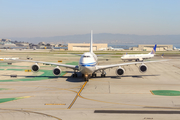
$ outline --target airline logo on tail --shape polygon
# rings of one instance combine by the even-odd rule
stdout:
[[[153,49],[150,54],[155,54],[156,52],[156,48],[157,44],[156,43]]]

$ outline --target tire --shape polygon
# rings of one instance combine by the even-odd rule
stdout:
[[[92,74],[93,79],[95,76],[96,78],[96,74]]]
[[[85,78],[85,81],[89,81],[88,78],[89,77]]]

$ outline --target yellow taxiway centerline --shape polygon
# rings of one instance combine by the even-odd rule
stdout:
[[[80,94],[84,88],[87,83],[87,80],[82,86],[81,88],[71,103],[67,109],[70,109],[75,102],[76,100],[80,95]]]

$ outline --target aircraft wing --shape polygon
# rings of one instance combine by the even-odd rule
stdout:
[[[149,61],[141,62],[137,62],[123,63],[119,64],[105,65],[100,65],[96,66],[96,70],[105,70],[106,69],[115,67],[128,65],[137,64],[149,63],[156,62],[163,62],[168,60],[160,60],[158,61]]]
[[[79,70],[79,67],[76,65],[71,65],[63,64],[55,63],[47,62],[39,61],[25,60],[20,60],[14,59],[16,60],[12,59],[11,60],[23,62],[27,62],[40,63],[52,65],[60,66],[72,69],[77,70]]]
[[[71,55],[82,56],[82,54],[76,54],[70,53]]]
[[[113,54],[98,54],[97,57],[102,56],[111,55]]]

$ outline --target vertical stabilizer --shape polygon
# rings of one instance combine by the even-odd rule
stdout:
[[[90,52],[93,53],[93,30],[91,30],[91,37],[90,48]]]
[[[156,53],[156,49],[157,45],[156,43],[153,49],[149,54],[155,54]]]

